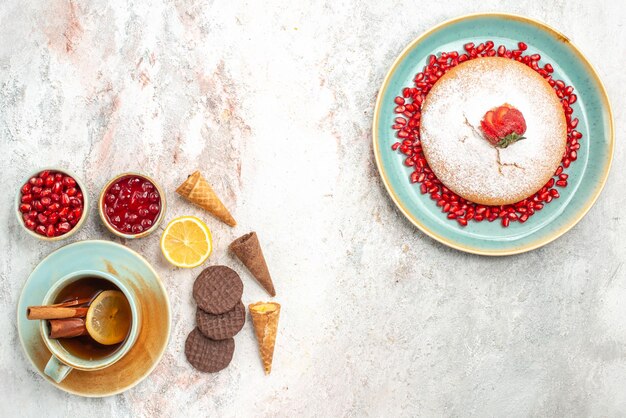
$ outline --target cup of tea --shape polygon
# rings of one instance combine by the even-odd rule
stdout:
[[[92,270],[82,270],[70,274],[57,281],[44,297],[43,305],[56,305],[75,300],[89,300],[90,304],[86,318],[76,318],[69,322],[41,320],[40,327],[42,339],[52,355],[44,370],[45,374],[59,384],[72,370],[93,371],[109,367],[127,354],[136,342],[141,325],[140,302],[136,294],[118,278],[108,273]],[[75,327],[73,338],[53,338],[60,324],[65,327]],[[108,325],[106,321],[114,321]],[[90,325],[84,326],[90,320]]]

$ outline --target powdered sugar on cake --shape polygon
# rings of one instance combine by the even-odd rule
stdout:
[[[511,203],[521,200],[537,191],[548,181],[560,163],[565,147],[567,131],[565,117],[559,99],[547,82],[533,70],[522,64],[506,58],[480,58],[463,63],[452,69],[437,82],[427,96],[423,105],[420,133],[424,153],[436,176],[449,188],[461,196],[474,202],[495,205]],[[521,111],[526,121],[527,128],[523,139],[504,148],[499,148],[492,145],[483,137],[480,122],[487,111],[507,103]]]

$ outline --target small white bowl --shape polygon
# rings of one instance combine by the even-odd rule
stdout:
[[[98,210],[101,220],[107,229],[112,233],[120,237],[127,239],[133,239],[142,238],[157,230],[164,218],[166,209],[166,199],[163,190],[155,180],[149,176],[138,172],[127,172],[117,175],[105,184],[101,191],[98,202]],[[109,222],[105,213],[103,204],[106,192],[112,184],[121,178],[128,176],[136,176],[142,178],[144,178],[153,184],[160,197],[161,207],[160,213],[150,228],[138,234],[128,234],[117,230]]]
[[[68,170],[55,167],[44,167],[33,172],[23,181],[19,184],[15,202],[15,212],[17,216],[18,222],[27,233],[43,241],[59,241],[69,237],[78,231],[83,224],[88,215],[89,201],[89,195],[87,189],[84,184],[75,174]],[[31,230],[26,227],[21,213],[18,207],[22,204],[21,199],[22,194],[21,189],[24,184],[28,182],[30,178],[35,176],[44,171],[57,172],[71,177],[75,180],[83,195],[83,209],[81,217],[77,224],[69,231],[62,235],[54,237],[49,237],[41,235]]]

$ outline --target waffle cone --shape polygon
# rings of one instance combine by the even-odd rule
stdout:
[[[259,302],[249,305],[249,309],[254,327],[259,346],[259,351],[266,375],[270,374],[272,366],[273,356],[280,312],[280,304],[273,302]]]
[[[242,262],[248,269],[256,279],[271,296],[276,296],[275,288],[264,257],[256,232],[252,232],[238,238],[230,244],[229,248]]]
[[[207,181],[204,179],[199,171],[196,171],[188,177],[187,180],[176,189],[177,193],[194,204],[204,209],[223,222],[231,226],[235,226],[236,222],[225,206],[223,204]]]

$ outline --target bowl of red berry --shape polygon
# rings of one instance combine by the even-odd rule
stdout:
[[[22,185],[16,199],[16,210],[18,221],[29,234],[42,240],[51,241],[64,239],[75,233],[82,225],[87,217],[88,199],[88,194],[84,185],[74,174],[64,169],[54,168],[44,168],[29,176]]]
[[[136,173],[123,173],[110,180],[103,189],[100,195],[98,207],[101,219],[109,231],[118,236],[129,239],[142,238],[156,230],[163,219],[166,207],[165,195],[162,190],[154,180],[144,174]]]

